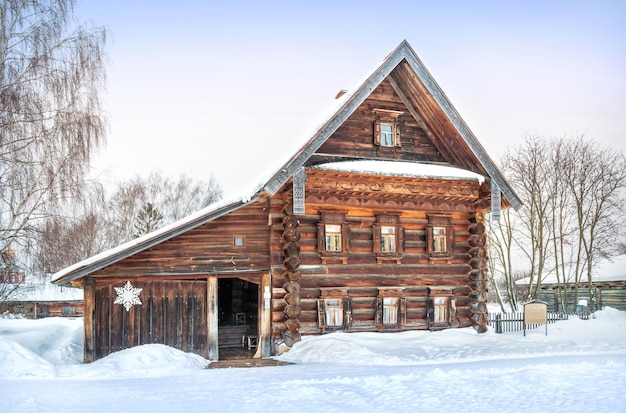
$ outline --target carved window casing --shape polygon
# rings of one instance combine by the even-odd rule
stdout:
[[[429,327],[434,329],[441,328],[454,327],[460,325],[456,316],[456,304],[455,287],[431,287],[428,292],[427,312]]]
[[[376,222],[373,226],[373,251],[377,258],[377,262],[380,264],[386,260],[394,260],[400,264],[404,248],[404,230],[402,225],[400,225],[400,214],[376,214]]]
[[[340,288],[322,288],[320,297],[317,301],[318,307],[318,325],[324,334],[328,330],[333,331],[347,329],[351,326],[352,312],[351,300],[348,294],[348,290]]]
[[[322,211],[320,214],[320,221],[318,224],[318,251],[324,265],[328,259],[335,258],[341,259],[342,263],[347,263],[349,247],[349,227],[346,218],[346,213],[341,211]]]
[[[401,147],[400,125],[397,118],[404,112],[384,109],[372,109],[376,115],[376,120],[374,124],[374,145],[381,147]]]
[[[449,216],[433,215],[428,216],[429,221],[426,230],[427,252],[431,258],[451,258],[454,251],[454,229],[451,223],[451,219]]]
[[[375,322],[378,329],[379,330],[399,329],[406,324],[406,299],[403,295],[404,287],[380,287],[376,301],[376,318]]]

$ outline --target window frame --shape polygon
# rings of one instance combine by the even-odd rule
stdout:
[[[324,242],[325,246],[324,250],[328,253],[339,253],[343,252],[342,238],[342,231],[341,224],[325,223],[324,226]],[[329,227],[334,227],[330,231]]]
[[[395,260],[399,265],[403,256],[404,248],[404,229],[400,222],[400,213],[380,213],[376,215],[376,222],[372,225],[373,251],[376,256],[377,263],[380,264],[387,260]],[[390,238],[386,235],[393,235],[394,251],[388,251],[385,249],[384,238]],[[383,234],[383,228],[393,228],[393,234]]]
[[[399,320],[398,311],[399,297],[382,297],[382,316],[381,321],[383,325],[397,325]]]
[[[454,239],[455,235],[450,216],[438,215],[428,215],[428,223],[426,227],[426,246],[427,252],[431,258],[452,258],[455,244]],[[441,239],[442,235],[434,232],[440,229],[444,231],[443,238],[445,250],[441,251],[435,248],[437,239]]]
[[[407,302],[404,293],[405,287],[395,287],[378,287],[378,295],[376,298],[375,323],[378,331],[393,331],[402,329],[406,324]],[[394,303],[385,303],[385,300],[394,300]],[[387,315],[390,310],[394,315],[390,317]]]
[[[326,264],[328,259],[336,258],[341,260],[342,263],[347,264],[349,248],[349,225],[346,219],[346,211],[320,211],[320,222],[318,222],[318,231],[317,235],[318,241],[318,251],[322,264]],[[340,250],[327,250],[326,235],[326,225],[336,225],[340,227]]]
[[[320,288],[320,295],[317,300],[318,322],[318,326],[324,334],[328,331],[348,330],[352,322],[352,306],[351,299],[348,295],[348,288]],[[329,324],[329,319],[337,320],[337,315],[342,318],[340,324],[335,323]],[[339,306],[331,306],[335,310],[330,310],[328,304],[333,301],[337,301]]]
[[[374,145],[380,148],[397,148],[401,147],[401,140],[400,125],[398,118],[405,113],[400,111],[376,108],[373,111],[376,117],[373,128],[374,132],[374,140],[373,138]],[[390,131],[383,131],[383,126],[387,126],[390,127]],[[389,143],[384,137],[389,136],[391,140]]]
[[[381,225],[381,253],[385,254],[386,253],[397,253],[397,231],[396,226],[385,225]]]
[[[454,287],[440,286],[442,287],[429,287],[428,291],[427,312],[428,325],[430,329],[441,329],[451,327],[458,327],[460,324],[457,317],[456,299],[456,288]],[[437,302],[438,300],[442,300],[442,302]]]

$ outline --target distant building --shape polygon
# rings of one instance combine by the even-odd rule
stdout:
[[[31,319],[50,317],[82,317],[84,313],[83,294],[83,290],[75,288],[58,286],[50,283],[44,283],[30,284],[22,281],[10,300],[0,303],[0,314],[6,312],[17,315],[19,314]]]
[[[554,275],[548,275],[543,279],[537,295],[537,299],[547,303],[549,312],[570,312],[580,311],[581,307],[594,306],[585,310],[600,310],[606,307],[611,307],[626,312],[626,254],[616,258],[611,262],[605,261],[595,269],[592,276],[591,291],[592,303],[589,303],[589,289],[586,277],[579,282],[578,295],[575,295],[575,282],[568,282],[559,284]],[[565,296],[565,300],[558,298]],[[524,280],[518,283],[523,284]]]

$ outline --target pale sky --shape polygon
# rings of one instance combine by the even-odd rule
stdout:
[[[110,30],[108,80],[104,106],[110,122],[108,143],[95,164],[96,171],[112,181],[158,170],[173,176],[183,172],[201,178],[213,174],[228,196],[261,182],[266,175],[281,166],[285,153],[295,152],[333,102],[338,90],[352,88],[406,38],[490,156],[496,160],[509,146],[520,143],[526,132],[549,136],[576,136],[582,134],[626,154],[626,2],[622,1],[354,1],[201,1],[85,0],[77,5],[78,20],[106,26]]]

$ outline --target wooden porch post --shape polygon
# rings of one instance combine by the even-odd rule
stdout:
[[[261,290],[261,305],[258,307],[261,309],[260,314],[259,337],[260,357],[266,358],[271,356],[271,332],[272,310],[271,300],[272,292],[271,277],[269,273],[267,273],[262,275],[260,288]],[[259,355],[258,349],[255,358]]]
[[[218,345],[218,325],[219,321],[218,296],[218,280],[217,276],[209,276],[207,280],[207,312],[208,334],[207,338],[208,342],[207,344],[208,350],[208,360],[215,361],[219,360]]]
[[[94,325],[95,309],[95,278],[91,277],[85,277],[83,286],[84,294],[84,315],[83,319],[84,333],[84,363],[90,363],[94,361],[96,356],[95,346],[96,341]]]

